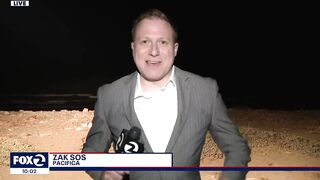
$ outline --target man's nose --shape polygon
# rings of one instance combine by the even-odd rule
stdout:
[[[151,45],[149,54],[152,56],[158,56],[159,54],[159,48],[157,44],[158,43],[152,43]]]

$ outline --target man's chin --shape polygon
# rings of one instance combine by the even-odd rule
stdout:
[[[153,82],[161,81],[164,77],[164,76],[153,74],[145,74],[144,73],[143,78],[148,81]]]
[[[164,77],[144,77],[144,79],[148,81],[153,82],[161,81],[163,78]]]
[[[146,81],[152,82],[156,82],[163,81],[166,77],[167,79],[168,74],[158,73],[152,72],[148,72],[150,73],[143,73],[142,75],[143,79],[147,80]]]

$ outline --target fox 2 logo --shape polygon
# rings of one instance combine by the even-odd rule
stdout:
[[[42,152],[11,152],[10,155],[10,168],[48,168],[48,153]]]

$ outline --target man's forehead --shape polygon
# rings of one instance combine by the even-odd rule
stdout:
[[[138,24],[136,29],[136,33],[142,31],[143,31],[143,33],[149,32],[160,33],[165,33],[163,34],[171,33],[169,34],[173,33],[173,30],[169,23],[161,19],[144,19]]]

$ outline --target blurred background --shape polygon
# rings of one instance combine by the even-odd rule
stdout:
[[[132,59],[130,46],[131,38],[131,25],[134,18],[143,10],[150,8],[158,8],[169,13],[178,26],[180,47],[176,61],[176,65],[182,69],[213,78],[217,80],[222,95],[228,107],[241,106],[256,108],[289,109],[309,109],[320,108],[319,68],[315,61],[319,61],[319,27],[319,9],[311,5],[292,4],[286,5],[272,4],[218,3],[184,2],[122,1],[118,3],[111,3],[107,1],[69,1],[29,0],[30,7],[10,7],[10,0],[3,0],[0,5],[0,41],[1,47],[0,60],[0,110],[12,110],[27,109],[36,110],[81,109],[86,108],[93,109],[96,98],[96,91],[99,86],[113,81],[134,71],[135,67]]]

